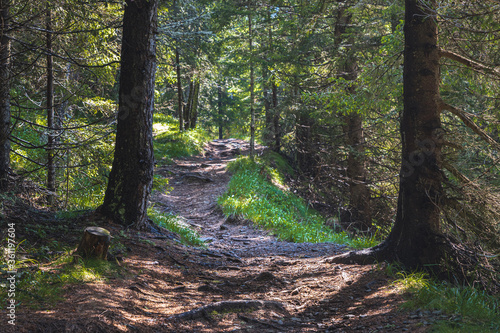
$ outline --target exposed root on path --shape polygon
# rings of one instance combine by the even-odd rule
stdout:
[[[282,303],[274,301],[250,300],[235,300],[233,301],[224,301],[218,302],[204,306],[169,317],[168,320],[186,320],[205,319],[209,319],[212,313],[217,312],[215,313],[244,312],[253,311],[263,309],[270,309],[286,313],[288,313]]]

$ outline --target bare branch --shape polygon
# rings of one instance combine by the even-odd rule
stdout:
[[[477,71],[489,74],[500,77],[500,70],[495,68],[484,65],[476,61],[472,60],[453,52],[446,50],[440,49],[440,56],[447,58],[460,63]]]
[[[450,105],[441,100],[440,103],[440,109],[448,111],[455,115],[462,120],[462,122],[480,136],[483,140],[491,145],[500,152],[500,144],[492,138],[482,129],[474,123],[470,116],[471,114]]]

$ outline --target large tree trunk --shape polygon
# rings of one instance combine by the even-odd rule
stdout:
[[[423,6],[419,0],[406,0],[404,67],[404,108],[401,120],[402,154],[402,164],[400,174],[400,187],[396,220],[393,228],[387,239],[377,247],[332,258],[331,262],[369,262],[385,260],[397,260],[409,268],[429,268],[441,262],[444,248],[440,230],[440,199],[442,191],[441,148],[443,142],[439,108],[439,53],[437,45],[438,34],[434,11],[436,4],[434,0],[426,2]]]
[[[132,225],[137,229],[143,229],[147,224],[147,203],[152,187],[154,162],[152,132],[154,93],[154,80],[156,65],[155,50],[155,33],[157,21],[157,0],[127,0],[124,13],[119,96],[119,108],[116,141],[114,159],[101,212],[118,222],[127,226]]]
[[[400,185],[397,214],[394,227],[386,242],[388,247],[392,248],[399,261],[410,267],[421,267],[427,264],[436,264],[440,257],[436,236],[440,234],[440,203],[443,175],[441,169],[442,158],[441,153],[443,130],[441,126],[439,104],[439,83],[440,75],[437,25],[435,15],[436,4],[434,0],[428,2],[424,5],[418,0],[406,0],[404,65],[404,108],[400,127],[402,142],[402,164],[400,174]]]
[[[10,6],[10,0],[0,0],[1,21],[0,24],[0,80],[2,83],[0,86],[0,191],[6,190],[8,185],[8,177],[10,170],[10,143],[9,138],[11,130],[10,103],[10,39],[7,35],[10,28],[10,14],[9,10]]]

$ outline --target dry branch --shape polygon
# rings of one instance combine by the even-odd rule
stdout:
[[[460,63],[474,70],[484,73],[490,74],[495,76],[500,77],[500,72],[499,70],[482,64],[471,59],[469,59],[456,53],[446,50],[440,49],[439,53],[441,57],[444,57]]]
[[[440,109],[448,111],[460,118],[464,124],[473,130],[477,134],[486,142],[493,146],[495,149],[500,151],[500,144],[492,138],[482,129],[477,125],[476,125],[467,113],[442,101],[440,103]]]

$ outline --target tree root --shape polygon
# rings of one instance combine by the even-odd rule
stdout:
[[[211,313],[215,312],[219,313],[253,311],[261,309],[271,309],[284,312],[287,312],[282,303],[274,301],[250,300],[237,300],[233,301],[222,301],[200,307],[192,310],[168,317],[167,320],[191,320],[205,318],[210,318]]]
[[[378,262],[394,259],[392,255],[387,251],[387,247],[384,242],[374,247],[361,250],[347,252],[342,254],[323,259],[323,263],[338,264],[356,264],[365,265],[374,264]]]

